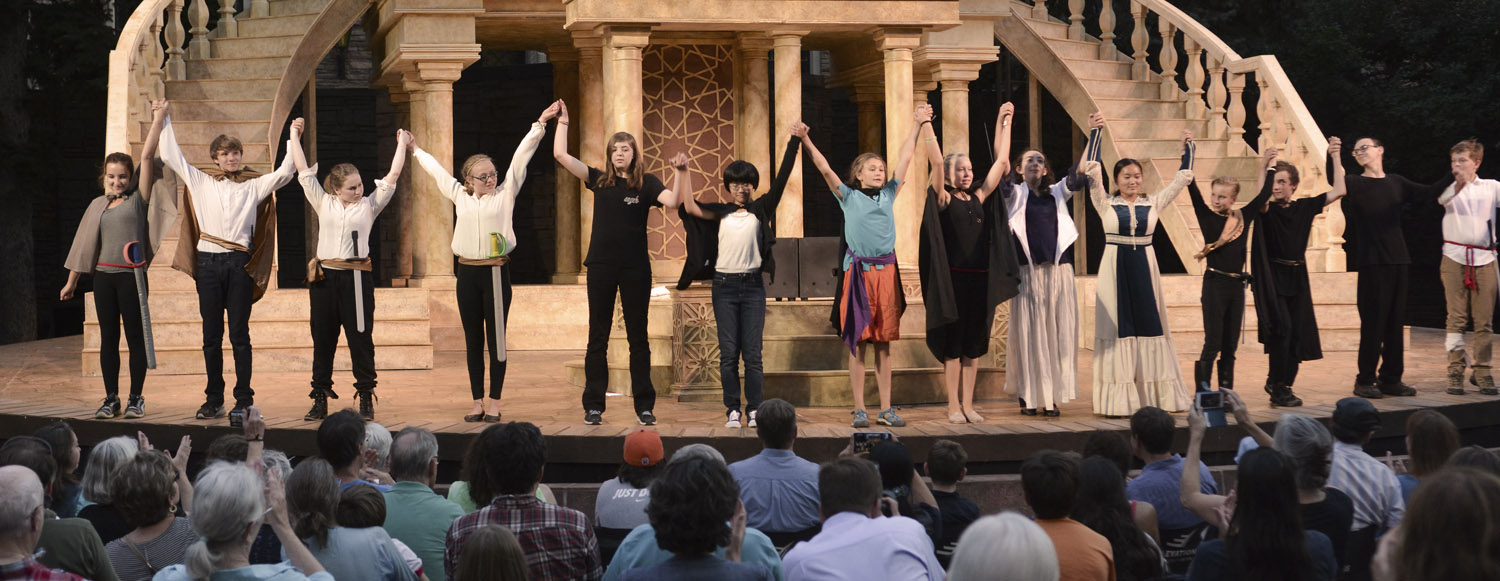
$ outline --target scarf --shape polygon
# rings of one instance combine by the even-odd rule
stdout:
[[[1215,241],[1204,246],[1198,253],[1194,255],[1195,259],[1201,260],[1214,251],[1236,240],[1244,233],[1245,225],[1241,211],[1237,209],[1231,209],[1226,214],[1227,220],[1220,237]]]

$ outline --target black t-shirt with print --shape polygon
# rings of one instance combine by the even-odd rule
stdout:
[[[662,205],[657,196],[666,189],[661,180],[650,174],[645,174],[640,190],[628,190],[623,180],[617,180],[614,186],[600,188],[599,184],[604,175],[599,169],[589,168],[588,187],[593,193],[593,215],[590,245],[585,265],[603,264],[620,266],[649,261],[646,230],[650,209]]]

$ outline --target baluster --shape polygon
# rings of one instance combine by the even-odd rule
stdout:
[[[1068,29],[1067,35],[1070,40],[1076,40],[1080,41],[1085,39],[1085,32],[1082,24],[1083,16],[1084,0],[1069,0],[1070,22]]]
[[[220,16],[218,26],[215,33],[215,38],[235,38],[238,36],[237,29],[237,21],[235,15],[236,0],[218,0],[220,7],[218,12]]]
[[[185,80],[185,68],[183,44],[185,39],[185,32],[182,20],[182,14],[184,6],[184,0],[172,0],[166,12],[167,22],[166,35],[167,39],[166,52],[169,56],[167,66],[167,77],[171,80]]]
[[[1147,81],[1150,70],[1147,62],[1149,37],[1146,25],[1146,10],[1139,0],[1131,0],[1131,11],[1134,23],[1131,38],[1134,63],[1132,69],[1132,79],[1139,81]]]
[[[1159,16],[1158,23],[1162,39],[1162,48],[1158,56],[1161,80],[1161,92],[1160,96],[1162,100],[1175,100],[1179,90],[1176,79],[1177,54],[1175,44],[1175,29],[1168,19]]]
[[[1099,56],[1100,60],[1115,60],[1117,52],[1115,41],[1116,16],[1112,4],[1112,0],[1103,0],[1099,19],[1099,23],[1101,31]]]
[[[135,88],[137,107],[133,110],[149,120],[150,112],[149,96],[150,76],[148,68],[151,38],[142,33],[132,63],[132,75]]]
[[[250,0],[249,18],[264,18],[269,16],[269,7],[268,0]]]
[[[1036,20],[1045,21],[1049,21],[1049,14],[1047,6],[1047,0],[1033,0],[1032,19]]]
[[[1186,64],[1186,82],[1188,98],[1187,105],[1187,114],[1190,119],[1202,119],[1206,111],[1203,99],[1204,68],[1202,62],[1203,50],[1195,39],[1184,33],[1184,46],[1187,59]]]
[[[188,59],[205,59],[210,58],[210,46],[207,40],[208,9],[204,0],[193,0],[188,9],[188,16],[191,27],[189,31],[190,37],[188,45]]]
[[[1209,134],[1215,138],[1222,138],[1226,136],[1227,125],[1225,121],[1225,89],[1224,82],[1225,67],[1222,59],[1209,54],[1209,74],[1208,105],[1210,110],[1209,125]]]
[[[151,78],[149,95],[152,100],[165,98],[165,88],[163,78],[164,74],[163,67],[164,56],[161,41],[161,33],[163,26],[163,18],[161,14],[157,14],[150,27],[151,35],[149,44],[148,69]]]
[[[1275,144],[1270,117],[1272,111],[1270,103],[1272,99],[1269,93],[1269,82],[1265,79],[1263,74],[1257,73],[1256,82],[1259,88],[1259,95],[1257,104],[1258,128],[1260,134],[1257,151],[1265,152],[1266,148]]]
[[[1251,155],[1252,151],[1244,139],[1245,130],[1246,112],[1243,100],[1243,94],[1246,82],[1246,75],[1237,73],[1230,73],[1228,88],[1229,96],[1227,119],[1229,140],[1227,149],[1230,155]]]

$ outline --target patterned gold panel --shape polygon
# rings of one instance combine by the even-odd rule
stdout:
[[[673,392],[680,392],[685,389],[696,388],[718,389],[720,382],[719,358],[720,354],[717,336],[717,328],[710,292],[707,288],[696,288],[675,293],[673,313],[673,363],[675,378]]]
[[[997,306],[990,336],[990,353],[992,357],[992,363],[995,368],[1003,369],[1007,368],[1008,342],[1008,331],[1011,308],[1011,303],[1007,301]]]
[[[662,179],[672,189],[672,171],[667,161],[681,151],[691,158],[689,166],[696,193],[714,192],[712,198],[725,199],[717,177],[734,156],[734,119],[733,62],[731,46],[710,44],[655,44],[645,47],[642,56],[643,124],[646,135],[642,146],[647,171]],[[682,226],[675,210],[669,212],[653,211],[648,223],[648,245],[653,259],[685,259],[685,241]]]

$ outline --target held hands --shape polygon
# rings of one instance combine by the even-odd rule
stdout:
[[[1006,102],[1000,106],[997,116],[999,122],[999,126],[1004,127],[1009,124],[1014,115],[1015,108],[1014,104],[1010,102]]]
[[[791,134],[801,139],[808,139],[810,129],[808,125],[800,121],[796,121],[791,125],[790,130]]]
[[[1186,154],[1187,152],[1188,145],[1193,140],[1191,131],[1185,130],[1182,134],[1182,145],[1180,154]]]
[[[1089,115],[1089,125],[1090,129],[1101,128],[1105,127],[1105,119],[1101,112],[1096,112]]]
[[[1342,151],[1342,143],[1340,138],[1336,137],[1330,137],[1328,140],[1328,155],[1334,159],[1339,159]]]
[[[153,120],[163,119],[167,115],[169,106],[168,101],[164,99],[151,101],[150,105],[153,117]]]
[[[299,141],[305,129],[305,119],[300,117],[293,120],[291,124],[290,131],[291,139]]]
[[[922,123],[930,123],[933,118],[933,110],[930,104],[924,103],[915,108],[913,115],[915,122],[919,125]]]
[[[555,104],[558,106],[557,116],[559,124],[568,124],[569,120],[569,116],[568,109],[565,102],[559,99]]]
[[[669,159],[669,164],[675,171],[687,171],[688,167],[689,159],[685,153],[680,152]]]
[[[559,116],[562,110],[562,101],[559,99],[551,104],[548,108],[544,110],[538,120],[539,123],[545,124],[552,119]]]
[[[1262,155],[1262,163],[1263,169],[1268,169],[1274,165],[1279,155],[1279,150],[1274,146],[1268,146],[1264,151]],[[1330,151],[1332,151],[1332,146],[1330,146]]]
[[[1082,168],[1083,173],[1097,182],[1098,180],[1102,179],[1102,167],[1100,163],[1096,161],[1090,160],[1085,162]]]
[[[415,142],[414,135],[404,129],[398,129],[396,135],[398,150],[404,149],[409,152],[415,149]]]

